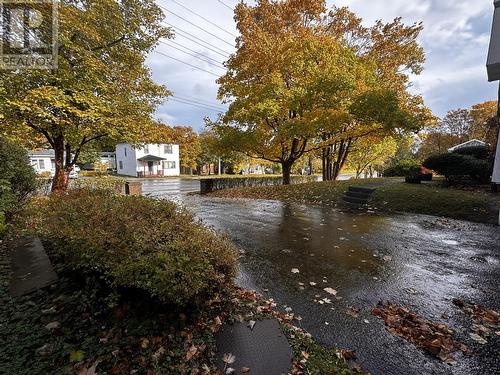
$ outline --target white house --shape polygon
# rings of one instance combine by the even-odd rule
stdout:
[[[39,150],[33,151],[28,151],[28,155],[29,157],[30,163],[33,167],[36,173],[40,174],[46,172],[53,173],[55,170],[55,153],[53,149],[43,149]]]
[[[116,155],[117,173],[123,175],[138,177],[175,176],[180,175],[179,145],[171,144],[149,144],[139,147],[135,147],[128,143],[121,143],[116,146]]]
[[[448,149],[448,152],[453,152],[460,149],[468,147],[473,147],[486,146],[486,143],[482,141],[475,139],[459,144]]]

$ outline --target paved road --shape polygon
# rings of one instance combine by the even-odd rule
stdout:
[[[180,178],[164,178],[162,179],[142,179],[144,195],[155,197],[160,197],[164,196],[179,199],[188,193],[199,192],[200,190],[200,182],[198,179]],[[342,174],[339,179],[344,180],[350,179],[354,175],[350,174]]]
[[[196,179],[168,178],[163,179],[143,179],[142,184],[143,194],[152,197],[169,197],[178,199],[182,196],[188,193],[200,191],[200,181]]]
[[[494,335],[483,348],[469,338],[471,321],[450,302],[454,297],[481,304],[491,308],[500,309],[500,300],[498,291],[500,246],[500,231],[497,227],[417,215],[403,215],[388,217],[343,213],[333,209],[267,201],[229,200],[190,196],[184,198],[184,204],[208,225],[227,233],[246,254],[241,260],[241,271],[238,281],[242,286],[262,291],[269,290],[267,295],[288,306],[303,317],[302,325],[324,344],[355,350],[363,367],[374,375],[473,374],[483,375],[498,373],[500,338]],[[456,330],[457,338],[482,354],[467,357],[456,354],[457,365],[449,366],[429,356],[408,342],[389,333],[381,321],[369,313],[380,300],[404,304],[430,320],[444,322]],[[351,305],[362,310],[356,319],[345,313]],[[318,296],[331,298],[334,303],[321,305],[312,301]],[[337,300],[323,291],[326,286],[336,289],[341,300]],[[292,274],[293,267],[299,269],[300,273]],[[450,318],[442,319],[444,313]],[[300,282],[306,286],[301,290]]]

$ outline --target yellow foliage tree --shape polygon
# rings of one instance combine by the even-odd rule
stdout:
[[[241,35],[237,42],[237,50],[226,63],[228,71],[220,80],[219,98],[231,103],[229,109],[221,121],[213,125],[214,130],[220,135],[227,147],[240,151],[251,157],[258,158],[281,164],[283,172],[283,182],[288,185],[293,164],[304,154],[341,142],[340,147],[342,156],[333,175],[338,174],[354,141],[358,138],[377,132],[383,132],[396,129],[412,129],[420,127],[420,120],[413,109],[423,109],[417,98],[408,98],[404,103],[394,86],[386,85],[374,55],[361,55],[353,48],[345,44],[343,40],[329,32],[325,2],[321,0],[291,0],[279,1],[259,0],[254,7],[240,2],[235,11],[235,18]]]

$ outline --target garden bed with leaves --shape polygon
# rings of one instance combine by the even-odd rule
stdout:
[[[0,361],[7,374],[65,374],[72,373],[91,375],[96,373],[125,374],[218,374],[215,363],[216,352],[214,335],[224,322],[257,320],[274,316],[280,321],[294,350],[293,374],[353,373],[340,351],[321,347],[304,331],[292,325],[301,318],[278,312],[276,303],[252,292],[236,288],[233,283],[236,268],[237,250],[229,241],[203,226],[172,202],[116,195],[106,190],[87,190],[83,189],[34,199],[10,228],[10,237],[36,233],[41,237],[59,278],[55,285],[15,299],[9,295],[10,255],[5,244],[0,244],[0,321]]]
[[[116,298],[113,290],[98,277],[83,277],[60,262],[53,252],[49,252],[60,279],[56,285],[19,298],[13,298],[8,294],[9,268],[9,254],[4,245],[0,255],[0,317],[3,323],[0,327],[0,361],[3,365],[2,370],[10,374],[67,374],[72,373],[89,375],[98,373],[119,374],[217,374],[215,355],[216,351],[214,335],[223,323],[252,319],[257,320],[272,317],[279,319],[293,350],[292,374],[354,374],[356,370],[351,369],[343,355],[350,351],[328,349],[316,343],[309,334],[293,324],[300,318],[293,315],[279,312],[275,302],[264,298],[254,292],[231,287],[215,295],[202,306],[195,309],[181,309],[163,303],[137,291],[129,291]]]

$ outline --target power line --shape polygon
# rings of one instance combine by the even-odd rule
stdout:
[[[187,102],[181,100],[176,98],[169,98],[169,100],[191,106],[197,107],[203,109],[212,111],[217,112],[223,112],[223,110],[207,107],[200,105]]]
[[[234,11],[234,8],[228,5],[223,1],[222,0],[218,0],[219,2],[227,8],[231,10],[232,11]]]
[[[177,94],[174,93],[176,97],[181,98],[179,99],[189,100],[193,101],[200,102],[200,104],[207,104],[213,106],[218,106],[222,108],[223,108],[223,105],[219,104],[220,103],[214,104],[212,103],[202,99],[189,97],[187,96],[181,96]]]
[[[155,52],[166,57],[179,62],[183,64],[187,65],[191,67],[207,73],[213,75],[217,77],[220,77],[220,75],[191,64],[184,61],[168,55],[160,51],[154,50],[154,52]]]
[[[160,40],[161,43],[166,45],[172,48],[191,56],[208,64],[216,67],[220,69],[221,69],[225,70],[226,68],[219,64],[216,64],[212,62],[206,60],[202,58],[195,54],[181,50],[180,48],[173,46],[165,42],[161,41]]]
[[[208,42],[207,42],[200,38],[182,29],[167,22],[164,23],[168,25],[173,28],[174,28],[174,31],[181,32],[180,36],[181,36],[194,42],[206,48],[215,52],[222,56],[227,57],[231,54],[231,53],[224,50]],[[181,34],[185,34],[202,42],[209,46],[210,46],[222,52],[222,53],[215,51],[212,49],[203,45],[196,41],[190,38],[183,35]]]
[[[178,46],[183,48],[194,53],[199,54],[200,54],[200,52],[184,46],[184,45],[181,44],[176,42],[173,40],[167,39],[168,43],[171,43]],[[218,60],[212,58],[208,56],[202,55],[203,57],[204,58],[212,61],[222,66],[224,65]],[[166,41],[159,41],[162,43],[166,44]]]
[[[199,26],[185,18],[175,13],[160,5],[161,8],[173,15],[184,21],[201,30],[219,40],[227,44],[232,47],[235,45],[221,38],[207,30]]]
[[[210,107],[214,109],[217,109],[223,111],[227,108],[217,105],[204,103],[196,99],[184,98],[186,97],[179,96],[174,93],[173,97],[177,99],[182,100],[196,104],[201,105],[208,107]]]
[[[236,38],[238,36],[234,34],[221,27],[220,26],[201,15],[182,4],[175,0],[170,0],[173,2],[183,8],[199,17],[207,22],[212,25],[226,33]]]
[[[216,112],[222,112],[222,111],[215,109],[202,106],[186,102],[184,102],[180,100],[173,98],[168,99],[173,102],[179,103],[190,106],[200,108],[202,109],[211,111]]]

